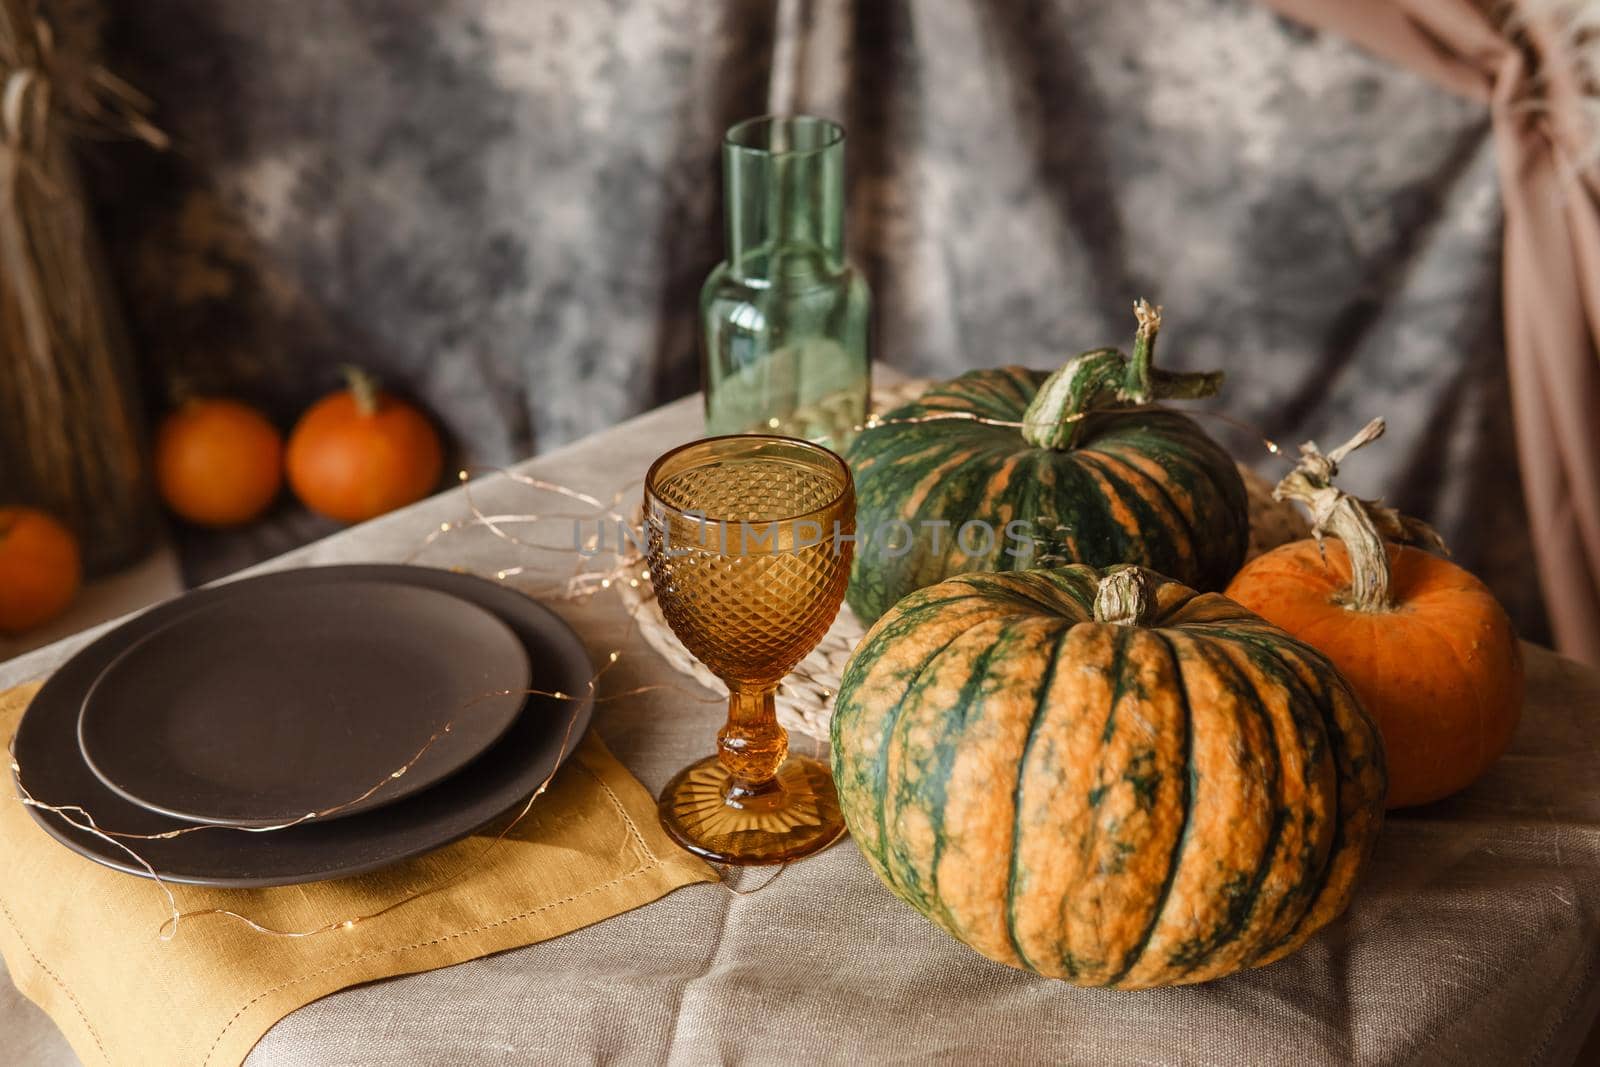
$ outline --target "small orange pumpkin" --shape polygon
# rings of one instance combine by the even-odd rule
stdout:
[[[47,623],[64,611],[76,595],[81,581],[81,563],[78,541],[66,527],[45,512],[25,507],[0,507],[0,633],[17,634]]]
[[[356,368],[347,368],[348,388],[322,398],[307,411],[291,433],[288,448],[288,476],[294,492],[310,509],[343,522],[360,522],[421,499],[436,487],[442,470],[442,452],[438,435],[426,417],[415,407],[377,388],[373,378]]]
[[[1305,503],[1313,518],[1314,538],[1282,546],[1251,561],[1235,577],[1226,595],[1325,653],[1350,682],[1381,731],[1388,758],[1390,809],[1426,803],[1451,795],[1479,778],[1510,744],[1523,704],[1524,672],[1519,646],[1507,615],[1485,585],[1460,566],[1399,541],[1417,542],[1443,551],[1443,543],[1429,526],[1376,503],[1351,496],[1331,484],[1339,463],[1350,452],[1382,435],[1384,423],[1377,418],[1347,443],[1324,456],[1311,441],[1301,446],[1299,465],[1276,487],[1275,497]],[[1340,540],[1324,545],[1326,533]]]
[[[217,398],[189,398],[165,418],[158,430],[155,446],[155,468],[159,492],[170,509],[185,520],[205,526],[224,527],[245,524],[261,515],[279,494],[283,478],[283,441],[277,429],[257,410],[234,400]]]

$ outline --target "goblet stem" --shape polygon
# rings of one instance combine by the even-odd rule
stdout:
[[[729,799],[766,792],[774,787],[774,779],[788,752],[787,733],[777,722],[775,706],[775,686],[751,687],[734,683],[730,685],[729,717],[718,735],[719,761],[731,778],[728,790]]]

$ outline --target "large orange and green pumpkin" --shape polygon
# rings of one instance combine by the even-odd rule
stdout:
[[[1176,412],[1149,408],[1160,399],[1209,396],[1218,390],[1223,375],[1166,372],[1152,365],[1161,312],[1141,300],[1135,307],[1138,325],[1132,358],[1112,348],[1083,353],[1052,375],[1017,367],[975,371],[932,388],[915,402],[890,411],[863,430],[846,453],[856,482],[858,543],[846,596],[852,611],[868,625],[906,594],[958,573],[1021,570],[1057,563],[1141,564],[1205,590],[1220,590],[1243,562],[1249,536],[1246,492],[1234,461],[1194,421]]]
[[[1321,654],[1218,594],[1202,594],[1137,567],[1102,571],[1078,565],[1034,571],[961,575],[908,596],[871,628],[847,666],[832,722],[833,769],[845,821],[873,870],[892,891],[958,939],[995,961],[1080,984],[1136,988],[1201,982],[1280,959],[1341,913],[1382,824],[1385,775],[1380,737],[1345,682]]]

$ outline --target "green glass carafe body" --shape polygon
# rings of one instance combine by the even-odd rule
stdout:
[[[813,439],[836,449],[844,447],[865,418],[870,387],[870,292],[863,275],[846,260],[844,248],[844,132],[835,122],[807,116],[754,118],[731,127],[723,143],[727,258],[710,273],[701,290],[702,364],[708,434],[763,432]]]

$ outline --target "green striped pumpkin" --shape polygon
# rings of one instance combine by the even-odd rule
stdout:
[[[1056,569],[958,576],[908,596],[864,637],[846,670],[832,722],[832,762],[840,802],[852,835],[876,874],[893,892],[971,948],[999,962],[1079,984],[1135,988],[1202,982],[1282,958],[1343,911],[1381,825],[1386,778],[1380,738],[1346,682],[1321,654],[1220,595],[1200,593],[1136,567],[1103,572],[1077,564]]]
[[[1151,360],[1160,311],[1139,302],[1140,325],[1132,359],[1112,349],[1084,353],[1052,375],[1016,367],[974,371],[931,389],[915,402],[889,412],[860,433],[846,453],[856,482],[858,543],[846,598],[856,616],[869,625],[905,594],[961,572],[1019,570],[1058,563],[1143,564],[1203,590],[1221,590],[1241,566],[1250,536],[1246,492],[1233,459],[1192,420],[1166,410],[1117,410],[1165,398],[1209,396],[1220,386],[1221,374],[1173,374],[1153,368]]]

